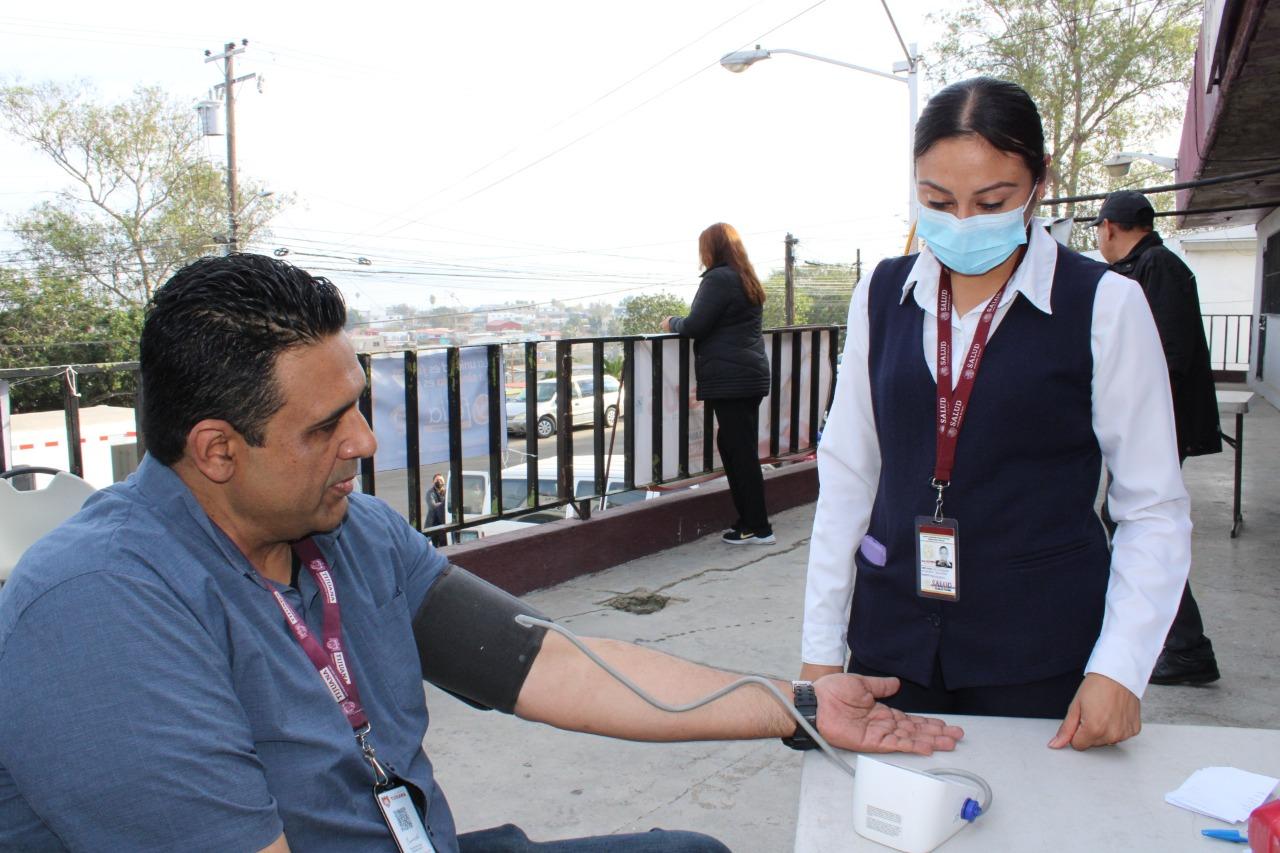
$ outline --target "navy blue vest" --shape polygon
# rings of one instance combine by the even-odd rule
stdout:
[[[882,467],[868,533],[887,547],[886,566],[874,566],[859,552],[848,644],[855,657],[870,666],[928,686],[938,660],[947,689],[1027,683],[1083,668],[1100,633],[1111,556],[1095,504],[1102,457],[1092,427],[1092,313],[1097,284],[1106,267],[1060,247],[1051,295],[1052,315],[1046,315],[1018,294],[989,340],[959,439],[951,486],[945,493],[945,514],[958,520],[959,601],[946,603],[916,595],[914,523],[917,516],[933,514],[936,492],[929,486],[935,459],[936,386],[922,351],[924,313],[911,296],[899,303],[915,255],[879,263],[869,285],[869,374]]]

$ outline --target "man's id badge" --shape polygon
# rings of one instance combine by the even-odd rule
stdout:
[[[923,597],[952,601],[958,601],[958,524],[956,520],[948,518],[937,519],[931,516],[922,516],[916,518],[916,540],[917,594]]]
[[[382,789],[375,789],[375,799],[400,853],[436,853],[406,786],[400,785],[393,787]]]

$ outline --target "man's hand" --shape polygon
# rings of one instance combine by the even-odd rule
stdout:
[[[1048,744],[1049,748],[1060,749],[1070,744],[1075,750],[1084,750],[1095,746],[1116,744],[1138,734],[1141,728],[1140,700],[1123,685],[1099,673],[1090,673],[1085,676],[1056,735]]]
[[[819,699],[817,726],[820,733],[834,746],[847,750],[872,753],[903,752],[930,755],[936,750],[951,751],[964,734],[960,727],[946,725],[942,720],[911,715],[881,704],[876,700],[891,695],[899,689],[899,679],[869,677],[851,674],[831,674],[815,682],[814,687]]]
[[[671,332],[671,317],[664,317],[660,324],[660,330],[663,332]]]

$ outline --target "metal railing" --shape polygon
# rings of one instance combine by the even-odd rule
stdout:
[[[1244,372],[1249,369],[1251,356],[1253,316],[1248,314],[1202,314],[1212,368],[1216,371]]]
[[[712,474],[716,469],[712,410],[692,400],[693,341],[673,335],[573,339],[443,348],[448,459],[424,463],[420,439],[420,375],[424,358],[440,358],[441,350],[407,350],[383,355],[403,358],[403,403],[404,469],[380,470],[377,455],[361,461],[360,490],[387,498],[415,528],[426,533],[454,533],[499,520],[514,520],[555,509],[584,517],[611,496]],[[840,326],[800,326],[765,331],[765,347],[773,367],[770,393],[760,419],[772,461],[813,451],[832,398],[841,331]],[[0,380],[61,382],[68,443],[68,470],[83,476],[77,375],[97,373],[132,373],[137,386],[138,364],[129,363],[0,370]],[[521,376],[525,387],[525,434],[514,454],[524,458],[524,494],[518,501],[502,487],[508,452],[504,445],[507,376]],[[543,348],[554,348],[556,389],[554,413],[556,470],[553,496],[539,467],[537,383],[550,381],[537,366]],[[466,420],[488,431],[485,454],[464,454],[462,372],[463,350],[483,349],[485,367],[484,400],[472,399]],[[592,386],[591,473],[575,472],[573,388],[588,376]],[[449,516],[444,525],[424,525],[425,485],[434,471],[447,474]],[[383,429],[375,402],[374,353],[358,355],[368,381],[358,407],[376,433]],[[489,482],[487,505],[479,512],[463,498],[464,472],[481,470]],[[606,399],[604,377],[607,350],[621,354],[620,399]],[[5,437],[0,427],[0,471],[14,466],[14,460],[4,456]],[[137,405],[134,409],[139,449],[145,447]],[[605,423],[611,406],[616,413],[611,425]],[[403,492],[394,482],[403,475]]]
[[[608,496],[695,478],[716,471],[712,415],[709,407],[692,404],[692,341],[674,335],[589,338],[515,344],[484,344],[487,379],[484,404],[488,434],[486,458],[469,457],[488,480],[487,504],[480,513],[463,496],[468,457],[463,450],[462,350],[470,347],[446,349],[449,520],[443,525],[423,526],[424,492],[419,444],[419,351],[389,353],[404,358],[404,439],[407,449],[404,488],[404,514],[411,524],[427,533],[456,532],[499,520],[511,520],[568,507],[583,519]],[[815,449],[819,428],[832,399],[840,326],[810,326],[770,330],[765,333],[766,349],[774,366],[766,420],[771,459],[799,454]],[[519,365],[525,386],[523,448],[513,451],[524,459],[524,492],[516,502],[502,485],[507,451],[503,450],[504,365]],[[542,347],[555,347],[555,495],[546,493],[538,462],[544,458],[535,427],[540,417],[535,389],[551,379],[539,375],[538,354]],[[593,465],[589,477],[575,469],[574,445],[573,388],[579,377],[590,377],[592,387],[591,454]],[[605,349],[621,350],[620,400],[605,398]],[[377,456],[361,461],[361,490],[390,498],[379,486]],[[362,398],[361,409],[377,434],[380,427],[371,390]],[[373,388],[373,355],[361,354],[369,389]],[[674,427],[674,460],[665,440]],[[691,445],[691,428],[701,433],[701,444]],[[604,413],[611,407],[618,413],[610,426]],[[621,478],[615,460],[621,443]],[[674,412],[661,404],[674,396]],[[674,394],[654,393],[654,389],[673,388]],[[802,356],[809,352],[807,373]]]
[[[83,440],[81,436],[80,401],[78,378],[82,376],[109,374],[130,374],[133,379],[135,401],[140,401],[139,362],[66,365],[29,368],[16,368],[0,369],[0,381],[8,382],[12,388],[20,383],[36,381],[58,382],[61,386],[68,455],[67,470],[79,477],[84,475]],[[4,433],[4,425],[0,422],[0,472],[16,467],[13,459],[8,458],[9,443]],[[141,406],[134,403],[135,430],[139,449],[144,446],[140,417]]]

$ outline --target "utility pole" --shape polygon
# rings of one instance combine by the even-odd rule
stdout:
[[[855,276],[854,283],[855,285],[860,282],[862,275],[861,251],[859,247],[856,251],[855,268]]]
[[[213,88],[222,90],[224,99],[226,122],[228,210],[228,225],[227,254],[237,252],[239,248],[238,233],[238,187],[236,157],[235,94],[235,84],[255,78],[257,74],[251,74],[238,78],[234,77],[234,56],[245,52],[248,43],[247,39],[242,39],[239,47],[233,42],[226,43],[222,54],[214,55],[209,51],[205,51],[206,63],[221,60],[224,66],[224,82]]]
[[[787,326],[795,325],[796,320],[795,313],[795,291],[794,270],[795,262],[793,248],[800,241],[791,234],[787,233],[784,241],[785,251],[785,322]]]

